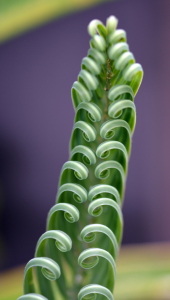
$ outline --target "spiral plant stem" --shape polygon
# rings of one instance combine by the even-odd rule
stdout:
[[[129,51],[129,47],[126,41],[126,34],[124,30],[117,29],[117,19],[112,16],[108,18],[105,26],[98,20],[93,20],[88,27],[88,31],[91,36],[90,45],[87,57],[83,58],[79,75],[72,88],[72,98],[75,111],[75,119],[70,144],[70,158],[62,167],[58,190],[56,198],[56,203],[49,211],[47,221],[47,230],[38,240],[35,253],[35,258],[29,261],[25,268],[24,279],[24,295],[17,300],[40,300],[93,299],[101,300],[105,298],[113,300],[113,291],[116,275],[116,261],[122,238],[123,224],[122,208],[126,178],[131,147],[131,141],[136,122],[136,111],[134,99],[142,80],[143,72],[141,65],[135,62],[133,54]]]

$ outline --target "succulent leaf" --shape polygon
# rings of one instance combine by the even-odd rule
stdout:
[[[143,72],[141,65],[135,62],[133,54],[129,51],[129,47],[126,41],[126,32],[117,28],[118,20],[112,15],[107,21],[105,26],[98,20],[93,20],[88,27],[89,34],[91,35],[90,46],[87,57],[83,58],[79,75],[72,88],[72,99],[75,110],[75,119],[70,144],[70,159],[62,167],[56,203],[49,212],[47,220],[47,231],[42,235],[37,243],[35,257],[26,265],[24,281],[24,294],[17,300],[50,299],[93,299],[105,299],[113,300],[113,291],[116,275],[116,259],[122,238],[123,226],[122,206],[129,158],[131,149],[131,142],[136,122],[136,111],[134,99],[142,80]],[[35,275],[32,268],[36,269]]]

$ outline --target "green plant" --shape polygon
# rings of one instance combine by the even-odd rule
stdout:
[[[19,300],[30,299],[74,299],[78,298],[95,299],[96,293],[99,300],[105,297],[111,300],[116,274],[116,266],[115,262],[118,254],[118,249],[122,239],[123,219],[121,209],[123,202],[125,182],[131,148],[131,140],[136,120],[136,114],[134,99],[141,82],[143,73],[141,65],[137,64],[126,42],[126,34],[124,30],[117,29],[117,19],[112,16],[107,19],[106,28],[99,20],[93,20],[87,28],[91,36],[90,47],[87,57],[83,58],[78,80],[73,84],[72,91],[73,104],[76,112],[74,125],[70,143],[70,159],[62,167],[58,191],[56,199],[57,204],[53,206],[49,212],[47,220],[47,230],[38,240],[35,253],[35,258],[29,261],[25,268],[24,281],[24,295],[18,298]],[[35,267],[35,275],[32,268]]]

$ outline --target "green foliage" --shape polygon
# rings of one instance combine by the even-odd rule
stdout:
[[[123,219],[121,210],[123,202],[125,184],[131,147],[131,139],[134,131],[136,120],[136,111],[134,101],[134,97],[140,85],[143,73],[141,65],[136,63],[133,54],[129,51],[125,31],[117,29],[117,19],[112,16],[107,19],[106,28],[99,20],[93,20],[88,27],[89,34],[92,36],[87,57],[83,58],[78,80],[72,86],[72,98],[75,111],[75,121],[70,142],[70,160],[65,163],[62,168],[56,202],[49,212],[47,220],[47,230],[38,240],[35,253],[35,258],[29,261],[25,268],[24,281],[24,295],[17,300],[64,299],[95,299],[96,295],[99,300],[104,296],[110,300],[113,300],[113,291],[116,274],[116,260],[122,237]]]
[[[14,0],[0,0],[0,43],[5,41],[14,36],[19,35],[24,32],[49,21],[50,20],[64,15],[75,11],[90,7],[96,5],[103,0],[92,0],[88,1],[84,0],[79,1],[75,0]]]

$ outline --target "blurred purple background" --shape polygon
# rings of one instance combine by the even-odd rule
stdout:
[[[134,54],[137,61],[142,64],[145,74],[142,86],[136,98],[137,114],[137,125],[134,138],[124,205],[124,243],[134,243],[170,241],[170,207],[169,158],[170,140],[169,136],[170,120],[170,102],[169,98],[170,90],[170,37],[169,33],[170,23],[170,0],[124,0],[116,2],[108,2],[84,11],[64,17],[7,42],[0,46],[0,97],[1,101],[0,120],[0,187],[1,191],[0,206],[0,225],[1,269],[8,268],[26,262],[33,257],[36,242],[41,234],[45,231],[46,219],[49,209],[54,205],[60,171],[63,163],[68,160],[68,149],[74,114],[71,101],[70,90],[79,73],[81,60],[87,53],[89,46],[89,37],[86,30],[88,22],[97,17],[104,22],[108,16],[115,15],[119,20],[118,28],[126,29],[130,49]]]

